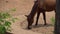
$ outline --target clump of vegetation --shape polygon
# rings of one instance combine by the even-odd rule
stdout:
[[[16,11],[16,8],[12,8],[11,11]]]
[[[54,25],[55,23],[55,18],[53,16],[51,19],[52,24]]]
[[[16,21],[14,20],[18,18],[11,18],[13,17],[7,12],[1,12],[0,15],[0,34],[6,34],[7,31],[11,32],[11,26],[12,22],[14,22]],[[16,11],[16,9],[15,9],[11,11]]]

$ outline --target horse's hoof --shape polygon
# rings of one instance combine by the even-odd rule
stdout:
[[[35,24],[36,27],[38,24]]]
[[[29,26],[28,30],[32,29],[30,28]]]
[[[48,24],[43,24],[46,25]]]
[[[37,24],[34,25],[37,26]]]
[[[28,30],[32,29],[30,28],[32,27],[28,27]]]

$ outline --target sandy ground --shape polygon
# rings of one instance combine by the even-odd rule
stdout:
[[[11,27],[12,25],[12,33],[15,34],[54,34],[52,33],[54,29],[54,27],[52,25],[50,18],[55,16],[55,15],[54,11],[50,12],[46,12],[46,20],[48,25],[46,26],[42,25],[44,24],[42,13],[40,16],[39,20],[38,24],[39,23],[37,27],[34,26],[35,22],[34,20],[34,22],[31,30],[26,30],[27,22],[26,17],[23,15],[28,15],[30,12],[34,3],[34,0],[0,0],[0,13],[1,11],[5,12],[7,9],[7,13],[8,12],[14,17],[16,17],[20,19],[18,20],[14,23],[12,23]],[[13,8],[16,8],[16,10],[17,11],[13,12],[8,11]],[[35,19],[36,21],[36,17],[35,15]],[[7,1],[8,1],[8,2],[7,3]]]

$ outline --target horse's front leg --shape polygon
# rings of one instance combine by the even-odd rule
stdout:
[[[46,20],[45,10],[43,13],[43,18],[45,23],[43,24],[46,25],[47,25]]]
[[[41,12],[38,10],[37,13],[36,24],[35,24],[37,27],[39,18]]]

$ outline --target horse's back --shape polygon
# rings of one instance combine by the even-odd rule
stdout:
[[[50,10],[48,11],[55,9],[56,4],[56,0],[38,0],[38,5],[41,9],[42,8],[46,10]]]
[[[52,5],[56,4],[56,0],[37,0],[40,5],[41,3],[41,2],[45,4]]]
[[[56,0],[44,0],[44,3],[50,6],[52,6],[56,4]]]

